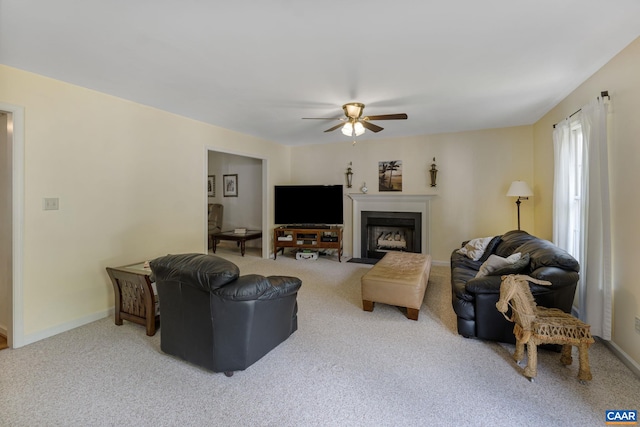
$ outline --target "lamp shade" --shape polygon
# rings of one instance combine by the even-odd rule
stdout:
[[[533,192],[525,181],[513,181],[506,195],[510,197],[526,197],[533,196]]]

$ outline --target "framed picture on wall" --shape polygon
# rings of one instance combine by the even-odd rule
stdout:
[[[210,175],[208,176],[207,185],[207,193],[208,197],[215,197],[215,175]]]
[[[379,192],[388,191],[402,191],[402,160],[395,160],[393,161],[379,161]]]
[[[238,197],[238,174],[230,174],[228,175],[223,175],[223,197]]]

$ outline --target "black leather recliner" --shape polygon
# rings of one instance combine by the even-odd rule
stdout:
[[[500,296],[501,276],[498,274],[475,278],[483,262],[491,253],[505,258],[519,251],[523,255],[528,254],[530,261],[522,270],[512,274],[525,274],[537,279],[550,281],[552,286],[543,286],[530,283],[530,287],[537,305],[549,308],[558,308],[568,313],[571,311],[579,276],[579,264],[570,254],[550,242],[531,235],[524,231],[513,230],[495,238],[495,244],[489,246],[481,259],[475,262],[455,249],[451,256],[451,278],[453,307],[457,317],[457,327],[459,335],[507,343],[515,343],[515,337],[513,333],[513,323],[506,320],[496,307]]]
[[[301,280],[295,277],[279,276],[266,277],[254,274],[240,276],[238,267],[233,263],[217,256],[201,254],[176,254],[156,258],[149,263],[156,281],[161,311],[161,351],[216,372],[223,372],[229,377],[237,370],[244,370],[288,338],[297,328],[297,293],[301,285]]]

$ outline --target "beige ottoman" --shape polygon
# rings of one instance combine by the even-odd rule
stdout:
[[[419,311],[423,301],[431,265],[431,255],[401,252],[388,252],[372,269],[362,276],[361,283],[363,310],[372,312],[376,302],[407,308],[407,318],[414,320],[418,320]]]

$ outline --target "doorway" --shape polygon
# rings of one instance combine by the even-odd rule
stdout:
[[[208,147],[207,152],[206,172],[209,178],[208,182],[214,186],[213,191],[208,194],[206,198],[207,203],[217,203],[223,205],[222,231],[227,231],[239,228],[245,228],[249,230],[262,230],[265,235],[267,225],[267,192],[266,188],[267,176],[267,159],[249,156],[232,152],[218,150]],[[262,258],[269,258],[269,239],[264,239],[247,242],[247,246],[261,246]],[[237,187],[231,195],[222,188],[226,177],[232,176]]]
[[[16,348],[24,345],[23,328],[22,274],[23,256],[23,211],[24,189],[24,107],[0,103],[0,201],[0,267],[0,334],[6,338],[8,348]]]

